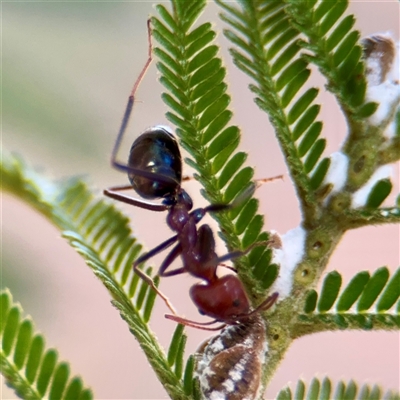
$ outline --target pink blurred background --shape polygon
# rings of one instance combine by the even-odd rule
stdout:
[[[147,49],[145,21],[149,14],[155,14],[151,2],[61,3],[11,2],[2,4],[3,86],[3,148],[20,153],[29,164],[36,166],[51,178],[83,174],[100,194],[102,188],[127,181],[124,175],[110,169],[108,159],[132,83],[145,62]],[[110,302],[110,296],[83,261],[66,243],[54,227],[24,204],[8,195],[2,195],[2,285],[8,287],[48,340],[47,345],[57,347],[61,359],[71,362],[72,373],[81,375],[85,383],[93,388],[96,399],[160,399],[168,398],[148,364],[137,343]],[[400,337],[398,332],[345,332],[317,334],[300,339],[293,344],[267,391],[266,398],[271,399],[289,381],[296,382],[300,377],[309,381],[315,376],[383,384],[383,388],[399,390],[399,359]],[[248,79],[232,65],[227,52],[228,43],[221,33],[218,38],[227,68],[235,122],[242,130],[241,149],[250,152],[248,163],[256,168],[256,177],[267,177],[287,172],[267,116],[252,102],[252,95],[247,89]],[[399,264],[399,228],[394,225],[361,229],[347,233],[330,262],[328,270],[339,270],[347,283],[358,270],[373,270],[385,265],[394,270]],[[283,233],[297,225],[300,220],[298,205],[290,179],[266,185],[257,191],[262,213],[266,215],[266,228]],[[154,64],[142,84],[129,135],[122,152],[122,158],[129,148],[130,141],[148,126],[167,122],[164,117],[165,109],[159,95],[161,88]],[[358,17],[357,27],[363,35],[389,31],[399,39],[399,3],[395,1],[352,1],[349,10]],[[118,205],[130,215],[134,231],[148,249],[170,236],[163,215]],[[346,134],[345,122],[334,99],[322,90],[318,100],[323,106],[320,118],[325,122],[323,135],[328,138],[326,155],[338,149]],[[161,287],[183,315],[196,319],[198,315],[188,296],[188,288],[195,282],[188,275],[164,280]],[[163,345],[167,347],[175,324],[164,319],[165,307],[158,301],[150,324]],[[188,329],[187,354],[192,353],[210,334],[194,329]],[[185,185],[197,205],[204,204],[195,181]],[[214,19],[217,29],[222,27],[216,16],[218,8],[210,2],[205,18]],[[17,398],[4,384],[1,399]],[[394,194],[399,190],[397,170]],[[316,76],[313,82],[320,84],[322,79]],[[224,246],[219,244],[219,252],[224,253]]]

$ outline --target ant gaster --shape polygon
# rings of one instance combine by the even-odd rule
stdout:
[[[127,127],[134,103],[136,91],[152,60],[151,28],[149,19],[148,26],[149,52],[147,61],[132,89],[121,126],[112,153],[111,160],[112,166],[128,174],[131,185],[117,186],[104,190],[105,195],[119,201],[152,211],[168,211],[167,224],[176,234],[136,260],[133,266],[135,273],[148,283],[165,302],[174,315],[166,315],[166,317],[180,323],[208,330],[219,330],[226,324],[233,324],[246,319],[256,312],[269,308],[276,301],[277,293],[269,297],[254,311],[250,311],[250,305],[241,282],[236,275],[228,275],[218,279],[216,273],[217,267],[223,262],[243,255],[253,248],[266,242],[256,243],[244,251],[234,251],[219,258],[215,252],[215,240],[211,229],[208,225],[196,226],[206,213],[231,209],[248,200],[256,188],[254,184],[249,187],[230,204],[213,204],[206,207],[192,210],[193,205],[190,197],[182,187],[182,162],[179,148],[176,140],[167,127],[157,126],[148,129],[133,142],[127,164],[117,161],[117,154]],[[162,277],[178,275],[186,272],[206,282],[194,285],[190,291],[190,295],[200,313],[214,318],[212,322],[202,323],[193,322],[177,316],[174,309],[166,297],[155,286],[153,280],[137,266],[169,247],[176,243],[159,268],[158,275]],[[119,192],[133,188],[140,195],[143,199],[132,198]],[[171,270],[166,270],[179,255],[184,266]],[[204,327],[219,321],[225,324],[216,328]],[[154,203],[144,200],[162,199],[162,203]]]

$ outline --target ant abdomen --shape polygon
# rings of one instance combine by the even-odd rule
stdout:
[[[237,277],[233,275],[227,275],[216,280],[210,284],[195,284],[190,290],[190,296],[201,314],[206,315],[219,321],[227,323],[234,323],[238,317],[248,315],[250,310],[250,305],[241,283]]]
[[[147,199],[164,198],[171,195],[174,195],[181,182],[182,176],[182,164],[180,152],[177,142],[173,135],[164,128],[159,126],[155,126],[147,130],[138,137],[133,143],[130,152],[128,162],[128,166],[135,170],[140,170],[154,174],[154,178],[150,179],[134,172],[128,172],[128,176],[134,190],[141,196]]]

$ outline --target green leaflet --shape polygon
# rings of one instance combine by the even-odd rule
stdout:
[[[195,388],[195,382],[196,382],[193,378],[194,367],[195,365],[195,360],[193,355],[190,355],[188,359],[185,370],[183,379],[184,381],[184,390],[187,395],[193,393],[194,397],[197,398],[195,394],[194,393],[196,389]]]
[[[44,349],[44,340],[42,336],[36,335],[32,340],[32,342],[28,356],[26,367],[26,375],[29,382],[32,383],[34,382],[43,353]]]
[[[357,274],[349,283],[342,293],[338,301],[337,306],[337,311],[341,312],[349,310],[350,308],[355,302],[359,297],[363,291],[370,277],[369,273],[366,270]]]
[[[335,23],[342,15],[345,11],[347,7],[347,1],[343,1],[335,3],[329,6],[329,11],[321,22],[318,33],[322,36],[326,35],[326,34],[332,27]],[[325,6],[321,4],[320,8],[317,8],[315,12],[316,19],[318,19],[319,10]],[[324,2],[327,3],[329,2]]]
[[[342,279],[339,273],[333,271],[325,277],[320,297],[318,304],[318,312],[325,312],[329,310],[333,305],[336,299],[340,289]]]
[[[53,349],[45,349],[44,339],[42,335],[35,333],[33,324],[30,318],[23,318],[21,307],[14,303],[10,291],[6,290],[0,293],[0,298],[2,310],[1,319],[3,328],[0,338],[2,342],[1,360],[2,372],[6,379],[8,385],[15,390],[16,394],[22,398],[39,399],[46,397],[52,400],[73,399],[85,398],[92,399],[93,395],[90,389],[84,388],[82,381],[78,376],[70,378],[69,365],[64,362],[57,362],[57,352]]]
[[[184,329],[184,325],[178,324],[175,330],[169,347],[167,359],[170,366],[174,365],[175,362],[177,357],[178,351],[183,334]]]
[[[395,304],[399,297],[400,285],[400,269],[398,269],[385,287],[381,296],[379,299],[377,306],[377,312],[383,312],[388,310]]]
[[[316,117],[318,113],[318,105],[314,105],[311,107],[309,107],[312,103],[318,94],[318,90],[315,88],[311,88],[304,93],[296,102],[293,106],[288,114],[288,124],[292,124],[297,121],[300,116],[307,117],[307,114],[302,115],[306,110],[311,113],[317,111],[315,116]],[[301,134],[301,133],[293,131],[293,138],[298,138]],[[300,60],[301,62],[304,60]]]
[[[392,392],[390,391],[384,394],[382,393],[382,389],[376,385],[372,386],[364,384],[360,385],[353,381],[352,380],[347,383],[340,381],[335,386],[327,376],[322,380],[315,378],[310,382],[308,389],[305,383],[301,380],[298,381],[293,396],[292,391],[289,387],[287,387],[281,390],[276,397],[279,400],[344,400],[374,400],[398,400],[400,397],[399,393]]]
[[[255,216],[258,208],[258,200],[254,199],[249,200],[243,209],[236,221],[235,228],[235,230],[236,234],[241,235],[245,230],[247,226],[248,221],[248,217],[249,215],[251,221]],[[244,217],[241,216],[243,215]]]
[[[313,123],[304,135],[298,147],[298,152],[300,157],[303,157],[308,152],[319,136],[322,130],[322,124],[319,120],[318,122]]]
[[[304,309],[305,314],[306,313],[310,313],[314,311],[316,307],[318,296],[317,292],[315,290],[311,290],[308,294],[306,298]]]
[[[368,197],[366,204],[366,206],[372,208],[376,208],[380,206],[390,193],[392,189],[392,184],[390,180],[388,179],[382,179],[377,182],[371,191]]]
[[[311,188],[314,190],[318,188],[321,184],[330,166],[330,162],[331,162],[330,158],[324,158],[324,159],[320,161],[320,163],[316,166],[314,171],[311,177],[310,184]]]
[[[31,341],[33,334],[33,327],[29,320],[24,320],[20,325],[17,340],[15,347],[14,361],[15,365],[18,369],[22,368],[26,360],[28,355],[29,347],[31,345]]]
[[[243,152],[239,152],[234,155],[226,164],[221,172],[219,176],[218,185],[221,190],[230,180],[231,180],[234,175],[240,168],[243,164],[247,158],[247,154]]]
[[[47,388],[50,382],[51,377],[53,374],[57,361],[57,354],[55,350],[50,349],[44,354],[38,376],[37,383],[37,388],[42,397],[44,396],[47,390]]]
[[[302,116],[294,128],[292,132],[292,136],[293,140],[297,140],[306,130],[314,121],[318,114],[320,110],[320,106],[318,105],[314,105],[310,107],[307,110]]]
[[[326,144],[326,140],[324,139],[317,139],[319,140],[315,141],[307,155],[304,164],[304,168],[307,173],[311,172],[320,158],[325,148]],[[318,126],[316,130],[317,132],[319,131]]]
[[[389,278],[389,271],[384,267],[379,269],[372,275],[370,279],[366,285],[365,289],[362,294],[358,303],[357,306],[358,311],[365,311],[371,308],[372,304],[375,302],[385,286]],[[400,288],[398,288],[398,297],[400,294]]]
[[[326,45],[327,51],[332,51],[343,39],[353,26],[355,22],[355,19],[353,15],[348,15],[342,20],[334,30],[326,41]]]
[[[52,399],[58,399],[62,398],[61,396],[65,389],[69,375],[69,370],[68,365],[64,363],[60,363],[55,371],[54,376],[53,385],[51,386],[49,398]]]

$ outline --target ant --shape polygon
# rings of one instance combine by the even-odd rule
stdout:
[[[150,20],[148,20],[148,41],[149,45],[148,58],[132,89],[111,157],[112,166],[127,173],[131,185],[116,186],[104,190],[105,195],[114,199],[134,206],[153,211],[167,211],[167,224],[176,234],[134,261],[133,268],[136,274],[151,286],[164,301],[173,314],[166,317],[182,324],[207,330],[218,330],[227,324],[234,324],[247,319],[255,313],[270,308],[279,294],[275,293],[254,310],[250,312],[250,304],[240,281],[236,275],[227,275],[219,279],[216,274],[217,267],[225,261],[244,255],[255,247],[269,242],[257,242],[244,251],[233,251],[219,258],[216,253],[213,233],[209,225],[196,226],[207,213],[231,209],[247,201],[255,191],[255,184],[252,184],[230,204],[212,204],[206,207],[192,210],[193,204],[189,195],[182,187],[182,160],[177,141],[168,128],[163,126],[155,126],[147,129],[133,142],[127,164],[117,161],[117,154],[127,127],[135,99],[135,95],[139,85],[152,61],[152,49]],[[212,322],[201,323],[190,321],[177,316],[167,297],[162,294],[154,284],[153,280],[138,267],[142,263],[174,244],[176,243],[159,268],[158,275],[162,277],[173,276],[186,272],[195,277],[202,279],[205,283],[192,285],[190,295],[200,313],[214,318]],[[139,199],[128,196],[119,192],[133,188],[143,198]],[[184,266],[171,270],[166,270],[179,255]],[[220,321],[224,324],[214,328],[205,327]],[[161,203],[154,203],[142,199],[161,199]]]

